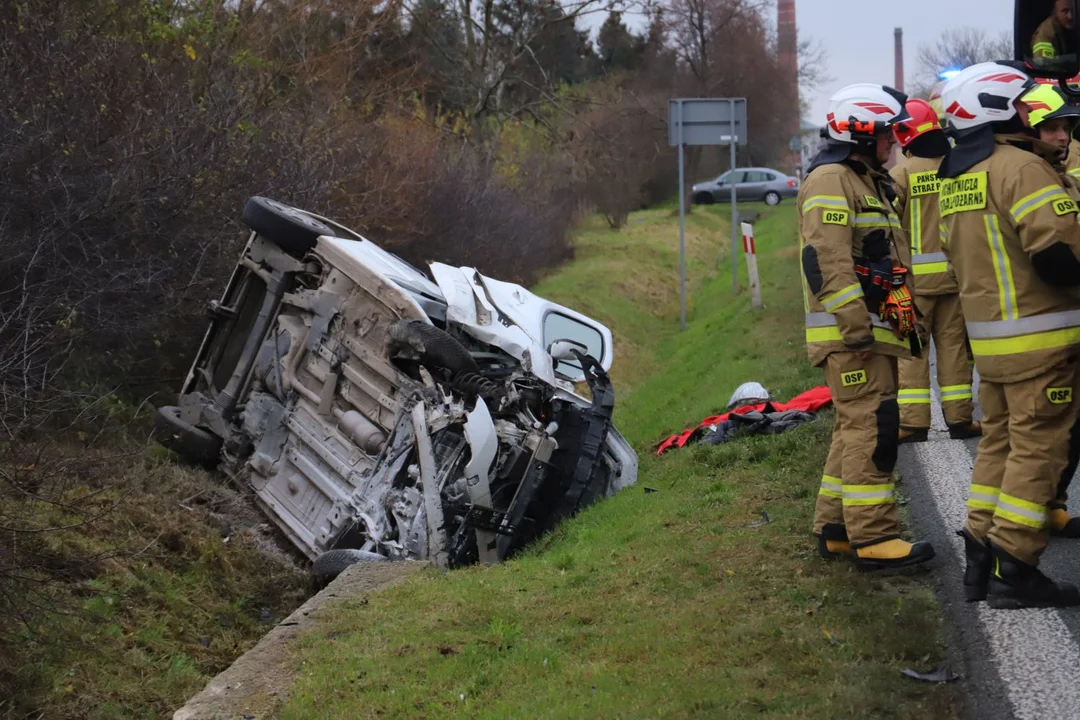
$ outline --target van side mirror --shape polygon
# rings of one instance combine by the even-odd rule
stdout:
[[[588,354],[588,348],[585,344],[568,339],[560,339],[553,342],[549,347],[549,353],[553,359],[563,362],[568,362],[575,361],[576,358],[572,351],[576,350],[583,354]]]
[[[1014,13],[1014,60],[1022,61],[1031,75],[1042,78],[1070,79],[1080,73],[1080,0],[1015,0]]]

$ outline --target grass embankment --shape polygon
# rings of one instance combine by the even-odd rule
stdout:
[[[784,435],[692,448],[657,458],[651,451],[658,439],[722,408],[738,383],[756,379],[784,398],[822,381],[805,360],[793,203],[765,210],[756,228],[766,310],[753,313],[745,293],[733,299],[728,266],[717,268],[729,245],[724,206],[695,211],[688,223],[693,298],[689,331],[678,333],[676,225],[669,208],[634,214],[625,230],[615,233],[595,224],[581,233],[575,262],[537,287],[540,293],[605,320],[616,332],[617,423],[642,454],[638,484],[566,523],[527,554],[502,566],[426,574],[404,586],[346,604],[297,649],[298,684],[281,717],[730,717],[759,716],[883,718],[950,717],[957,713],[954,688],[915,683],[900,676],[902,666],[930,667],[942,658],[939,612],[925,579],[859,575],[847,563],[831,564],[818,560],[808,531],[831,426],[829,417]],[[766,511],[771,523],[753,527]]]
[[[36,584],[43,576],[29,568],[23,616],[5,618],[4,646],[0,652],[0,718],[165,718],[310,595],[307,577],[257,529],[266,519],[217,475],[178,466],[157,446],[141,447],[129,440],[116,440],[113,458],[89,464],[82,458],[65,494],[54,502],[32,502],[1,508],[0,513],[38,527],[69,528],[13,540],[22,543],[37,540],[39,557],[47,558],[55,579],[43,585]],[[121,455],[116,447],[132,448]],[[82,519],[99,516],[92,524]]]

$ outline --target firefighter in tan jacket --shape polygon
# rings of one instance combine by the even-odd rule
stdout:
[[[981,381],[979,398],[983,411],[983,430],[969,492],[967,521],[962,532],[966,549],[965,595],[973,602],[985,598],[992,609],[1080,605],[1080,589],[1053,582],[1038,570],[1039,557],[1047,545],[1049,508],[1068,459],[1069,434],[1077,417],[1080,349],[1080,301],[1068,291],[1080,283],[1080,225],[1077,220],[1078,208],[1045,158],[1054,156],[1056,149],[1039,141],[1030,126],[1030,107],[1021,99],[1036,84],[1018,71],[992,62],[969,67],[948,82],[942,97],[958,141],[940,167],[940,204],[946,253],[956,273],[971,346]]]
[[[814,529],[823,558],[853,557],[859,570],[872,570],[911,565],[931,559],[935,552],[928,542],[909,543],[901,539],[892,478],[898,452],[897,358],[910,357],[912,341],[916,343],[914,303],[905,284],[909,262],[906,242],[889,196],[891,182],[881,169],[893,146],[892,126],[906,118],[905,95],[879,85],[862,84],[846,87],[830,99],[827,146],[814,160],[798,197],[806,311],[806,336],[810,362],[823,367],[836,409],[836,425],[817,500]]]
[[[940,241],[938,203],[938,167],[950,147],[935,111],[925,100],[911,99],[905,106],[912,120],[897,125],[894,131],[906,155],[890,172],[899,190],[898,210],[910,245],[916,302],[920,315],[920,335],[926,344],[933,339],[936,354],[941,406],[952,439],[963,439],[981,436],[980,424],[973,422],[972,372],[962,311],[955,277],[946,260]],[[929,355],[926,351],[920,357],[899,361],[900,443],[927,441],[931,418],[931,391]]]
[[[1073,200],[1080,203],[1080,179],[1067,171],[1066,161],[1070,146],[1077,142],[1070,138],[1080,118],[1080,107],[1068,103],[1062,91],[1051,84],[1043,84],[1026,92],[1022,99],[1029,109],[1029,122],[1038,133],[1040,140],[1057,149],[1058,154],[1047,159],[1058,174],[1066,191]],[[1080,538],[1080,518],[1072,518],[1067,509],[1068,489],[1080,463],[1080,425],[1074,427],[1071,438],[1068,464],[1061,476],[1054,500],[1050,503],[1049,522],[1051,535],[1069,538]]]
[[[1069,141],[1065,166],[1066,171],[1071,177],[1080,179],[1080,142],[1074,138]]]
[[[1031,43],[1032,56],[1037,59],[1052,60],[1064,53],[1066,44],[1064,40],[1067,31],[1072,29],[1074,21],[1072,0],[1055,0],[1053,10],[1050,16],[1040,24],[1033,35]]]

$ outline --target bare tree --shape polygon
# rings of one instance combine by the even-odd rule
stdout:
[[[427,42],[427,50],[456,70],[444,80],[457,85],[455,94],[466,99],[465,111],[479,130],[485,118],[494,118],[500,123],[505,120],[526,118],[545,126],[539,108],[547,106],[562,110],[566,99],[558,93],[561,79],[552,70],[553,54],[565,55],[593,49],[584,34],[576,28],[577,20],[597,13],[617,10],[625,4],[622,0],[572,0],[555,4],[547,0],[446,0],[442,6],[443,22],[434,27],[422,21],[441,0],[405,0],[404,11],[414,28]],[[446,36],[449,29],[451,35],[462,35],[462,42],[450,44],[440,40],[436,33]]]
[[[929,88],[937,81],[939,72],[952,68],[960,69],[977,63],[1012,58],[1012,37],[1007,31],[993,35],[980,28],[962,27],[944,30],[934,43],[920,46],[918,57],[918,73],[916,87]]]

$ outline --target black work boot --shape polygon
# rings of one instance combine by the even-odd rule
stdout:
[[[905,426],[900,426],[898,437],[898,444],[922,443],[928,441],[928,428],[917,428]]]
[[[1080,518],[1074,517],[1064,508],[1051,508],[1049,512],[1049,520],[1051,535],[1055,537],[1073,539],[1080,538]]]
[[[948,427],[950,438],[956,440],[960,440],[981,437],[982,433],[981,423],[976,421],[967,422],[950,425]]]
[[[824,524],[821,535],[817,535],[819,553],[825,560],[838,560],[851,557],[851,549],[845,525],[831,524]]]
[[[965,598],[969,602],[984,601],[987,596],[987,590],[993,563],[993,558],[988,542],[976,539],[966,528],[955,532],[964,539],[966,564],[963,581]]]
[[[1054,582],[1043,574],[1037,567],[1023,562],[991,543],[990,546],[993,557],[993,570],[990,576],[988,587],[987,602],[990,607],[996,609],[1012,609],[1058,607],[1067,607],[1080,605],[1080,590],[1075,585]]]

